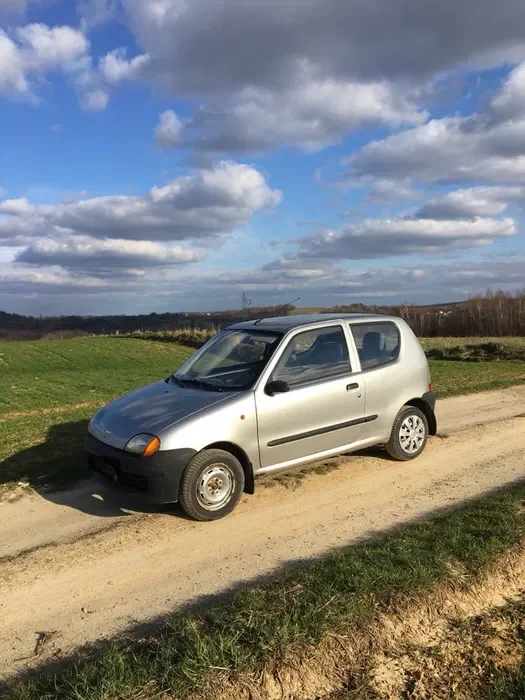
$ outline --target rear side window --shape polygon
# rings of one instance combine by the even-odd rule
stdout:
[[[341,327],[336,326],[327,328],[313,330],[298,334],[291,339],[284,352],[273,374],[273,379],[284,380],[292,387],[330,378],[350,371],[350,366],[347,342]]]
[[[399,356],[400,344],[400,335],[398,327],[392,322],[357,324],[350,326],[357,348],[360,359],[362,369],[380,366],[393,361]]]

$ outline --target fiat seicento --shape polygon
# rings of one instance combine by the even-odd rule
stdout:
[[[90,469],[106,484],[123,492],[141,494],[154,504],[179,502],[186,513],[196,520],[215,520],[232,512],[243,492],[254,493],[255,476],[280,472],[311,462],[381,444],[395,460],[412,460],[423,452],[429,435],[436,434],[435,401],[425,354],[409,326],[400,318],[380,315],[326,314],[261,319],[238,323],[218,333],[168,377],[116,399],[98,411],[90,421],[86,441]]]

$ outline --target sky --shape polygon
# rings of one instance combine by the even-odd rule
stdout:
[[[525,3],[521,0],[441,0],[208,0],[0,0],[0,310],[33,315],[142,313],[240,308],[243,292],[255,306],[281,304],[299,297],[298,306],[448,302],[464,299],[491,288],[514,292],[525,287]]]

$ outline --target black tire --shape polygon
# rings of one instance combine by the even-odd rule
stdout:
[[[388,453],[391,457],[399,461],[408,461],[414,459],[422,453],[427,443],[429,432],[429,427],[427,418],[423,411],[416,407],[412,406],[404,406],[399,412],[394,422],[390,438],[388,442],[385,446]],[[418,427],[415,433],[417,445],[412,441],[409,449],[414,451],[409,451],[406,447],[406,440],[403,440],[403,430],[406,435],[405,421],[409,421],[412,416],[414,419],[414,425]]]
[[[218,449],[207,449],[197,454],[188,465],[182,477],[179,493],[179,501],[183,509],[188,516],[199,521],[207,521],[216,520],[229,514],[236,506],[244,490],[245,476],[242,466],[236,457],[226,451]]]

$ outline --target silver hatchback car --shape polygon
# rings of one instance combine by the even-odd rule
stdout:
[[[381,444],[397,460],[412,460],[424,450],[428,436],[436,433],[435,403],[426,356],[409,326],[398,317],[352,314],[324,314],[251,320],[231,326],[213,337],[171,376],[112,401],[96,413],[90,421],[86,441],[90,469],[106,484],[127,492],[143,494],[153,503],[179,502],[187,514],[197,520],[215,520],[231,512],[244,492],[253,493],[255,476],[283,471],[303,464]]]

